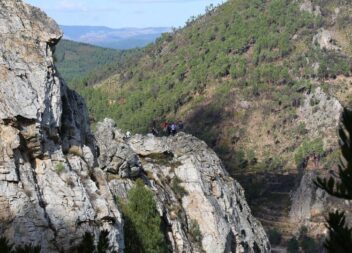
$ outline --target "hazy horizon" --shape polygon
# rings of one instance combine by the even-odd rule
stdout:
[[[69,26],[102,26],[114,29],[127,28],[170,27],[180,27],[184,26],[186,21],[192,16],[196,16],[205,12],[205,8],[211,4],[216,5],[227,1],[223,0],[133,0],[93,0],[89,1],[79,0],[73,2],[66,0],[25,0],[27,3],[40,8],[57,21],[60,25]]]

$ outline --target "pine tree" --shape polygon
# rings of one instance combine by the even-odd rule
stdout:
[[[161,219],[157,210],[157,207],[151,191],[145,187],[144,182],[140,179],[136,181],[136,185],[128,192],[128,200],[126,203],[122,203],[122,208],[125,224],[124,228],[125,234],[125,241],[126,247],[125,251],[128,253],[162,253],[167,252],[167,248],[164,234],[162,233],[161,224]]]
[[[94,253],[95,250],[94,239],[93,235],[89,232],[86,232],[80,244],[77,249],[78,252]]]
[[[109,237],[109,232],[106,230],[102,230],[99,236],[99,240],[97,246],[97,253],[102,253],[109,252],[111,249],[109,240],[108,235]]]
[[[318,187],[324,190],[331,195],[341,199],[352,200],[352,110],[344,109],[341,120],[341,123],[339,129],[340,143],[342,154],[342,158],[338,167],[339,169],[338,178],[331,177],[328,179],[319,178],[314,182]],[[329,231],[329,235],[324,244],[329,253],[347,253],[352,251],[352,229],[346,225],[346,219],[344,211],[337,211],[330,213],[327,219],[327,227]]]

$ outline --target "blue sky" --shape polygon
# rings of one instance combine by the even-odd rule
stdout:
[[[186,20],[193,15],[197,15],[204,12],[206,6],[212,4],[216,5],[226,0],[24,0],[24,1],[40,8],[62,25],[82,25],[105,26],[114,28],[127,27],[176,27],[183,26]]]

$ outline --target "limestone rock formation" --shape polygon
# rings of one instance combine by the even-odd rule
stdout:
[[[311,93],[305,95],[304,101],[302,105],[298,111],[299,120],[305,124],[308,133],[311,138],[316,138],[322,136],[323,133],[336,133],[335,129],[337,128],[342,110],[344,110],[340,102],[335,98],[327,94],[319,87]],[[334,135],[330,139],[336,143],[337,137],[338,136]]]
[[[297,234],[302,226],[306,227],[311,235],[316,237],[325,236],[327,231],[325,217],[327,217],[329,212],[333,212],[336,210],[343,210],[346,215],[348,224],[351,224],[352,216],[351,208],[352,206],[352,202],[336,198],[331,196],[324,191],[316,187],[313,182],[318,176],[322,176],[319,172],[312,170],[306,170],[303,174],[298,188],[292,193],[292,205],[290,211],[290,220],[297,225]],[[323,176],[326,177],[332,176],[326,173]]]
[[[290,217],[291,221],[297,224],[297,233],[300,227],[305,226],[309,229],[310,232],[319,235],[326,233],[324,215],[327,214],[326,206],[328,202],[327,198],[328,198],[327,194],[323,190],[319,189],[315,186],[313,182],[318,176],[316,172],[312,171],[307,171],[302,177],[301,181],[299,186],[292,196],[292,204],[290,212]]]
[[[97,238],[101,230],[108,230],[111,243],[117,252],[123,250],[123,239],[121,215],[115,204],[102,171],[94,167],[96,160],[94,139],[90,131],[87,110],[83,101],[76,93],[68,89],[56,72],[53,62],[53,50],[62,35],[57,24],[38,9],[25,4],[19,0],[1,0],[0,5],[0,203],[0,235],[5,236],[17,245],[26,244],[40,245],[43,252],[72,251],[80,242],[85,232],[90,232]]]
[[[300,8],[300,10],[303,11],[305,11],[315,15],[315,16],[319,16],[321,15],[321,11],[319,6],[313,6],[313,3],[309,0],[305,0],[301,3]]]
[[[292,201],[289,216],[292,223],[296,224],[296,233],[303,226],[307,227],[310,234],[317,238],[322,235],[325,236],[326,229],[325,222],[325,218],[329,212],[334,210],[338,207],[342,210],[346,210],[348,214],[350,209],[350,204],[330,196],[324,191],[318,188],[313,182],[318,176],[323,177],[330,177],[333,172],[336,168],[332,167],[327,170],[321,168],[320,161],[308,156],[307,160],[300,169],[300,180],[297,187],[292,193],[291,197]],[[340,116],[343,108],[340,102],[332,96],[324,92],[320,87],[310,93],[305,95],[305,99],[298,111],[299,121],[304,123],[308,135],[311,139],[318,138],[324,138],[324,149],[327,155],[338,147],[338,135],[336,130],[340,121]]]
[[[132,165],[127,167],[137,167],[141,169],[140,176],[155,194],[160,214],[169,228],[168,238],[172,246],[174,252],[207,252],[211,253],[234,252],[270,252],[270,246],[265,233],[260,223],[253,217],[244,197],[244,192],[241,186],[227,174],[221,162],[214,152],[203,142],[192,136],[182,133],[172,137],[155,137],[151,135],[144,136],[138,135],[126,139],[110,120],[106,120],[98,125],[96,135],[97,141],[100,145],[100,165],[107,173],[111,190],[121,197],[126,197],[126,193],[133,185],[133,180],[126,177],[113,177],[111,173],[119,175],[127,168],[120,165],[132,160]],[[193,224],[198,224],[202,237],[200,242],[191,237]],[[115,150],[125,150],[117,159]],[[136,156],[139,162],[135,162]]]
[[[119,130],[115,129],[116,125],[113,120],[105,119],[104,123],[99,122],[96,133],[100,156],[99,157],[99,164],[102,169],[107,171],[113,174],[117,174],[123,178],[128,178],[138,176],[141,168],[141,165],[139,161],[137,156],[125,142],[124,139],[124,135]],[[113,142],[109,140],[114,140],[119,143],[117,144]]]
[[[330,31],[327,30],[323,28],[321,29],[320,29],[318,33],[314,36],[313,40],[313,44],[315,44],[319,45],[320,49],[334,50],[338,51],[342,50],[339,47],[334,44],[334,41]]]

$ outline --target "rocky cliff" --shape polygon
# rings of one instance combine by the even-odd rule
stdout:
[[[16,244],[26,244],[41,245],[42,252],[73,251],[86,231],[98,237],[101,230],[108,230],[111,243],[118,252],[123,248],[123,238],[121,217],[101,171],[94,168],[95,160],[94,138],[89,129],[87,110],[82,99],[74,92],[68,89],[56,72],[52,56],[54,47],[62,35],[56,23],[39,10],[16,0],[0,1],[0,155],[0,233]]]
[[[18,0],[1,0],[0,5],[0,170],[0,235],[7,238],[16,245],[41,245],[41,252],[76,252],[84,234],[89,231],[97,241],[102,230],[107,231],[112,251],[124,252],[123,222],[118,206],[114,200],[114,195],[124,198],[138,176],[155,192],[159,211],[168,227],[168,238],[173,252],[269,252],[270,248],[266,235],[260,223],[252,217],[241,186],[226,173],[218,157],[201,141],[191,136],[183,134],[168,138],[159,138],[137,135],[127,141],[112,121],[106,120],[98,125],[97,136],[98,144],[90,131],[87,110],[81,97],[67,87],[58,74],[53,62],[53,50],[62,35],[56,23],[39,10]],[[202,241],[194,241],[190,235],[190,224],[198,223]],[[175,185],[184,189],[183,194],[177,191]]]
[[[221,162],[214,152],[202,141],[190,135],[180,133],[172,137],[160,137],[136,135],[129,139],[125,139],[112,120],[107,119],[102,123],[98,123],[96,136],[100,149],[99,165],[108,173],[110,189],[117,195],[123,198],[134,183],[131,178],[141,177],[155,193],[160,213],[168,227],[168,239],[172,246],[173,252],[209,252],[213,253],[222,252],[270,252],[270,247],[266,235],[260,223],[253,217],[245,200],[243,188],[228,175]],[[193,240],[190,234],[192,223],[199,224],[202,240],[198,242]]]

